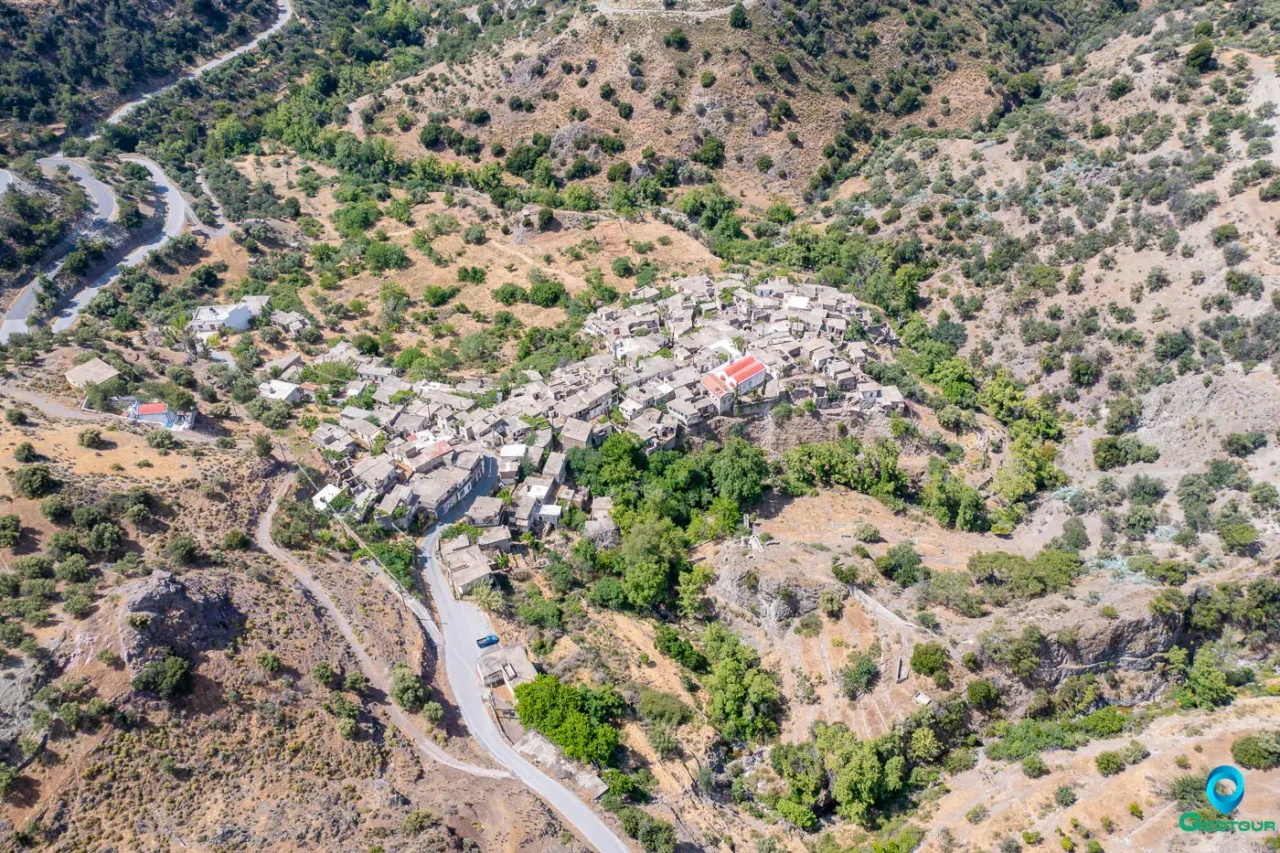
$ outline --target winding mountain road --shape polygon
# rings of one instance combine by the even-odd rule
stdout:
[[[435,555],[436,546],[443,528],[461,518],[475,496],[490,494],[497,481],[496,460],[486,455],[484,475],[471,494],[473,498],[461,502],[438,520],[422,539],[422,573],[429,587],[440,619],[445,641],[437,649],[445,658],[447,676],[462,717],[472,736],[495,760],[528,786],[567,822],[573,825],[592,846],[602,853],[629,853],[630,849],[610,828],[595,811],[570,790],[538,769],[508,743],[488,709],[477,668],[481,653],[475,639],[493,633],[492,625],[483,611],[472,603],[456,599]]]
[[[298,582],[335,623],[359,664],[362,672],[374,687],[386,695],[391,695],[390,664],[379,665],[362,645],[348,620],[313,574],[300,562],[273,541],[270,531],[280,500],[294,483],[294,474],[290,473],[275,491],[267,510],[260,518],[255,537],[259,547],[292,573]],[[509,778],[509,774],[501,770],[480,767],[455,758],[426,736],[401,709],[389,702],[382,706],[393,725],[430,760],[474,776],[490,778]]]
[[[213,237],[227,233],[230,229],[217,206],[220,224],[216,229],[202,226],[191,212],[180,190],[154,161],[138,155],[124,155],[121,159],[133,161],[146,167],[166,208],[166,220],[160,232],[74,296],[63,308],[53,322],[53,331],[63,331],[71,326],[83,308],[99,290],[111,283],[123,268],[140,263],[148,255],[182,232],[184,222],[189,221]],[[294,16],[293,0],[278,0],[278,16],[273,25],[246,43],[207,62],[180,78],[120,107],[107,118],[106,124],[115,125],[143,104],[183,82],[203,75],[250,51],[285,27]],[[117,203],[111,188],[97,180],[83,162],[56,155],[37,161],[47,173],[65,165],[72,177],[82,184],[95,203],[95,221],[113,221],[117,214]],[[13,333],[27,331],[29,318],[35,311],[38,284],[33,281],[17,297],[0,323],[0,343],[7,343]],[[12,182],[12,174],[0,169],[0,196]],[[74,247],[74,236],[64,244],[68,252]]]
[[[61,244],[62,256],[42,271],[53,274],[66,253],[72,249],[80,236],[91,226],[97,226],[116,219],[118,211],[115,195],[108,186],[96,178],[85,162],[54,155],[37,161],[46,174],[52,176],[61,168],[66,168],[70,176],[81,184],[94,204],[95,209],[91,225],[82,227],[64,239]],[[28,318],[35,312],[39,285],[34,279],[17,296],[0,322],[0,343],[8,343],[11,334],[28,331]],[[0,180],[0,195],[7,188]]]
[[[271,27],[261,32],[250,41],[230,51],[212,59],[183,76],[164,86],[120,107],[107,118],[106,125],[116,125],[131,112],[155,97],[161,95],[186,81],[201,76],[254,49],[261,43],[281,30],[294,16],[292,0],[278,0],[278,17]]]
[[[86,161],[71,159],[58,155],[54,155],[37,161],[46,175],[52,176],[62,167],[66,168],[70,176],[81,184],[95,204],[95,220],[106,222],[116,220],[118,212],[116,198],[111,188],[94,176]]]
[[[156,188],[158,201],[165,206],[165,220],[162,229],[145,243],[135,249],[93,282],[74,295],[53,320],[52,329],[56,332],[65,330],[71,326],[84,306],[104,287],[111,283],[124,268],[140,264],[154,251],[158,250],[181,233],[186,222],[194,219],[185,200],[177,186],[172,183],[165,172],[153,161],[137,155],[123,155],[120,159],[140,164],[147,169]]]

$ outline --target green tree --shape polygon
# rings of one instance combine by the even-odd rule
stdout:
[[[623,572],[622,586],[632,606],[643,609],[651,608],[662,602],[670,593],[678,564],[683,562],[688,544],[684,531],[667,517],[646,519],[635,524],[624,539],[618,551],[618,560]]]
[[[889,548],[885,555],[876,558],[875,563],[878,570],[886,577],[903,586],[911,586],[919,580],[922,561],[920,556],[908,542],[902,542]]]
[[[184,534],[179,534],[170,538],[165,547],[165,553],[171,559],[180,564],[187,565],[191,564],[199,557],[200,551],[198,542],[191,536]]]
[[[934,731],[926,726],[922,726],[912,732],[908,753],[913,760],[924,763],[932,763],[942,752],[943,748]]]
[[[693,618],[702,615],[706,606],[704,594],[706,589],[714,579],[715,575],[713,569],[705,563],[698,563],[679,573],[677,592],[677,604],[680,614],[686,618]]]
[[[411,712],[419,711],[429,699],[430,693],[426,684],[418,674],[404,664],[398,663],[393,666],[392,675],[391,695],[394,702],[402,708]]]
[[[745,741],[772,736],[777,730],[776,717],[779,712],[782,695],[775,677],[759,667],[758,655],[736,636],[718,624],[712,624],[704,634],[704,644],[707,656],[712,662],[712,673],[703,681],[709,695],[707,712],[709,721],[729,741]]]
[[[946,670],[948,662],[948,654],[945,648],[939,644],[930,642],[917,645],[913,651],[910,663],[913,671],[926,676],[932,676]]]
[[[716,455],[711,467],[712,480],[717,495],[735,500],[740,508],[746,508],[758,502],[764,492],[764,484],[769,474],[769,466],[763,450],[740,438],[731,438]]]
[[[1216,653],[1210,647],[1201,647],[1196,653],[1193,663],[1187,675],[1186,688],[1186,703],[1195,707],[1207,709],[1230,703],[1232,694],[1226,676],[1221,667]]]
[[[1195,44],[1187,53],[1185,59],[1185,66],[1197,72],[1203,72],[1212,68],[1214,64],[1214,47],[1212,42],[1206,39]]]
[[[21,522],[19,516],[12,514],[0,516],[0,547],[11,548],[20,540],[22,531]]]
[[[151,692],[165,699],[172,699],[189,693],[192,687],[190,672],[190,661],[166,651],[163,657],[146,664],[132,680],[132,688],[136,691]]]
[[[619,743],[617,730],[609,721],[621,706],[621,700],[613,701],[617,694],[610,688],[605,688],[609,696],[602,702],[596,691],[564,684],[552,674],[539,674],[535,680],[516,686],[517,713],[522,725],[536,730],[561,747],[569,758],[599,764],[610,764]]]
[[[9,473],[10,482],[16,496],[32,499],[40,498],[53,491],[60,485],[58,480],[54,477],[48,465],[42,464],[30,464],[21,467]]]

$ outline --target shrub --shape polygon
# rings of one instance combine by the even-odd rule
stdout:
[[[1139,462],[1153,462],[1159,459],[1159,450],[1153,446],[1144,444],[1135,438],[1125,437],[1106,436],[1093,440],[1092,450],[1094,462],[1098,469],[1105,471]]]
[[[563,284],[557,279],[543,279],[533,284],[529,291],[529,301],[539,307],[548,308],[558,304],[567,295]]]
[[[171,559],[180,564],[189,565],[196,560],[200,552],[199,543],[192,537],[185,534],[179,534],[170,538],[165,547],[165,553]]]
[[[1270,770],[1280,765],[1280,739],[1275,732],[1259,734],[1250,734],[1236,739],[1232,744],[1231,751],[1235,763],[1247,769],[1262,770]]]
[[[725,154],[725,146],[722,140],[714,136],[707,136],[699,148],[690,158],[695,161],[711,168],[718,168],[723,165]]]
[[[1045,775],[1049,772],[1048,766],[1041,756],[1037,754],[1031,754],[1022,760],[1021,767],[1025,775],[1029,778],[1039,778]]]
[[[842,693],[850,700],[856,699],[860,695],[870,692],[874,687],[879,677],[879,671],[877,661],[872,655],[859,653],[850,656],[845,666],[838,671]]]
[[[948,661],[948,654],[945,648],[939,644],[930,642],[917,645],[913,651],[910,662],[912,670],[919,674],[931,677],[946,670]]]
[[[332,686],[337,676],[337,673],[331,664],[326,661],[321,661],[312,667],[312,676],[315,681],[322,686],[327,688]]]
[[[982,678],[969,683],[966,689],[966,693],[969,704],[976,708],[985,709],[993,708],[1000,702],[999,690],[989,681]]]
[[[23,441],[16,446],[13,452],[13,456],[16,461],[24,464],[36,461],[41,457],[35,449],[33,444],[28,441]]]
[[[1236,433],[1229,434],[1222,442],[1223,449],[1230,455],[1242,458],[1248,456],[1267,445],[1268,439],[1264,433],[1255,431],[1246,434]]]
[[[237,529],[232,529],[226,533],[223,539],[223,548],[227,550],[247,550],[251,544],[251,539],[243,530]]]
[[[1099,773],[1104,776],[1114,775],[1122,770],[1125,766],[1125,762],[1121,754],[1116,751],[1105,751],[1099,753],[1095,758],[1095,763]]]
[[[909,543],[904,542],[893,546],[883,556],[876,558],[875,563],[877,569],[886,577],[903,586],[910,586],[915,584],[920,578],[919,570],[922,563],[921,557],[917,554]]]
[[[8,475],[14,492],[18,496],[33,499],[42,497],[58,488],[59,482],[52,474],[50,468],[44,464],[30,464],[19,468]]]
[[[870,523],[863,522],[856,527],[854,532],[854,536],[859,542],[868,543],[874,543],[880,541],[881,537],[880,532],[876,526]]]
[[[146,437],[148,445],[156,449],[167,450],[172,449],[177,446],[177,441],[168,430],[162,428],[158,428],[149,432]]]
[[[192,687],[190,672],[190,661],[182,657],[167,652],[161,659],[152,661],[144,666],[132,680],[132,690],[153,693],[165,699],[172,699],[189,693]]]
[[[419,711],[429,699],[429,691],[424,681],[412,670],[404,664],[397,664],[393,667],[391,696],[394,702],[399,706],[411,712]]]
[[[1113,101],[1118,100],[1133,91],[1134,86],[1132,78],[1127,75],[1119,75],[1113,78],[1108,88],[1107,93],[1108,98]]]
[[[1067,808],[1075,803],[1077,798],[1073,790],[1068,786],[1064,785],[1057,788],[1054,794],[1054,800],[1057,805],[1063,808]]]
[[[664,43],[666,47],[681,51],[687,51],[689,47],[689,40],[684,31],[680,28],[676,28],[667,34],[664,39]]]
[[[680,743],[665,726],[652,726],[646,733],[650,744],[660,757],[667,758],[679,753],[681,749]]]
[[[816,637],[820,632],[822,627],[822,623],[820,618],[816,612],[811,612],[806,614],[796,621],[794,628],[795,633],[805,637]]]
[[[100,449],[105,446],[101,431],[95,428],[88,428],[81,431],[78,435],[78,444],[82,447],[90,449]]]
[[[1195,44],[1187,53],[1185,59],[1185,66],[1198,72],[1202,72],[1213,67],[1214,61],[1213,55],[1214,51],[1213,43],[1206,39]]]

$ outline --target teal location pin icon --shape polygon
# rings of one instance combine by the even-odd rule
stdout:
[[[1213,769],[1207,777],[1206,786],[1206,794],[1209,801],[1222,815],[1227,816],[1238,807],[1244,796],[1245,786],[1242,774],[1236,767],[1229,765],[1222,765]],[[1234,783],[1234,790],[1228,794],[1220,794],[1217,790],[1218,783],[1224,781]]]

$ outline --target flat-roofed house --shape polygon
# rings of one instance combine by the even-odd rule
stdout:
[[[560,438],[562,445],[566,448],[582,448],[593,447],[597,445],[596,433],[592,424],[588,422],[574,418],[568,418],[561,429]]]
[[[488,558],[476,545],[469,545],[446,553],[442,547],[441,552],[441,560],[448,572],[449,577],[456,594],[464,595],[481,586],[492,585],[493,571]]]
[[[259,392],[263,399],[274,401],[283,401],[292,405],[300,401],[303,395],[299,385],[277,379],[272,379],[262,383],[258,387]]]
[[[518,686],[535,679],[537,672],[527,655],[525,648],[520,645],[491,649],[482,656],[477,663],[478,673],[485,687],[493,688],[505,684],[512,692]]]
[[[219,332],[224,330],[243,331],[249,328],[253,315],[249,306],[243,303],[238,303],[233,305],[215,305],[198,307],[188,325],[191,330],[198,334]]]
[[[386,492],[395,481],[397,469],[393,461],[385,455],[363,457],[354,463],[350,470],[351,475],[372,491],[380,495]]]
[[[488,527],[501,525],[504,512],[506,507],[504,501],[498,497],[480,496],[474,499],[466,513],[466,519],[468,523],[478,527]]]
[[[104,383],[119,376],[119,371],[103,360],[96,357],[74,367],[65,374],[68,383],[79,389],[84,389],[90,386]]]
[[[335,453],[343,456],[353,455],[357,448],[357,443],[346,430],[336,424],[320,423],[312,434],[312,442],[323,452]]]

